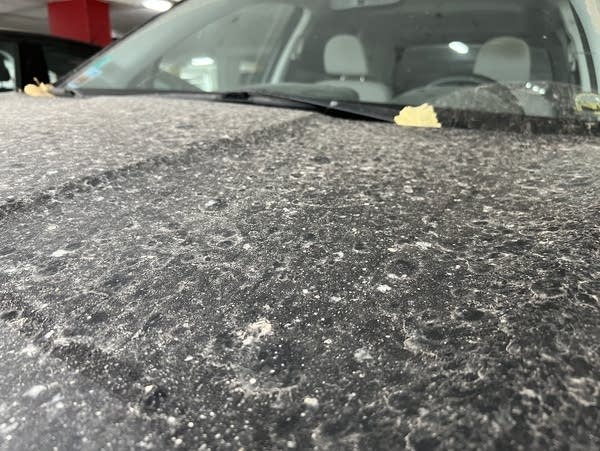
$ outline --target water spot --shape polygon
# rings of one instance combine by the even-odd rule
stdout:
[[[417,268],[417,264],[407,259],[400,258],[396,260],[392,263],[391,268],[396,274],[409,275],[415,272]]]
[[[19,314],[18,311],[14,310],[11,310],[3,312],[0,315],[0,319],[7,321],[11,321],[17,318]]]
[[[157,385],[148,385],[144,387],[142,399],[142,405],[146,408],[150,410],[156,410],[160,408],[167,397],[167,393],[165,389]]]
[[[483,311],[473,308],[468,308],[461,311],[460,316],[464,319],[468,321],[476,321],[481,320],[484,316],[485,315]]]
[[[564,293],[561,285],[561,281],[557,279],[548,279],[546,280],[541,280],[534,282],[532,286],[532,290],[538,297],[543,298],[554,298],[560,296]]]
[[[322,155],[319,155],[312,158],[310,160],[318,164],[327,164],[331,163],[331,159],[326,156]]]
[[[438,448],[440,444],[439,440],[433,437],[427,437],[416,440],[413,447],[415,451],[429,451],[434,450]]]
[[[94,313],[88,317],[88,323],[91,324],[98,324],[106,322],[109,318],[109,314],[107,312],[103,311],[99,311]]]
[[[213,199],[208,201],[204,204],[204,208],[207,210],[216,211],[221,210],[227,207],[227,202],[223,199]]]
[[[3,256],[5,256],[13,253],[16,249],[13,247],[2,247],[4,248],[0,248],[0,257]]]
[[[109,288],[114,289],[119,288],[128,283],[130,279],[128,276],[121,274],[118,273],[114,274],[108,278],[103,282],[103,286]]]
[[[246,327],[245,331],[237,333],[238,337],[242,339],[243,346],[249,346],[263,339],[263,338],[272,334],[272,325],[267,319],[263,318],[250,324]]]
[[[159,325],[162,319],[162,315],[159,313],[155,313],[149,317],[145,323],[143,327],[143,331],[147,331],[150,329]]]
[[[362,363],[369,360],[373,360],[372,356],[368,350],[364,348],[361,348],[354,352],[354,359],[360,363]]]

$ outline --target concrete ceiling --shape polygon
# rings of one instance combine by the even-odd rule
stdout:
[[[8,28],[41,33],[49,33],[47,13],[47,4],[50,0],[0,0],[0,28]],[[141,6],[141,0],[109,0],[111,13],[111,22],[114,36],[119,37],[153,17],[156,13]]]

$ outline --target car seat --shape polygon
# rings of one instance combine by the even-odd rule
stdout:
[[[528,45],[524,40],[514,37],[497,37],[486,42],[480,49],[477,56],[473,71],[475,75],[483,76],[499,82],[525,82],[530,80],[531,72],[531,60],[530,49]]]
[[[320,84],[325,84],[333,86],[353,89],[358,94],[360,101],[373,102],[388,102],[392,94],[391,90],[384,84],[379,82],[367,80],[368,74],[368,66],[365,51],[362,43],[356,36],[343,34],[334,36],[327,42],[324,52],[324,64],[326,73],[337,78],[320,82]]]

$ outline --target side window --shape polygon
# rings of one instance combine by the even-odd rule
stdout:
[[[15,90],[16,86],[17,47],[15,43],[0,40],[0,91],[10,91]]]
[[[46,62],[48,73],[48,78],[51,84],[56,82],[58,78],[63,76],[82,63],[95,53],[95,49],[76,45],[69,43],[43,43],[42,50]]]
[[[262,83],[272,67],[274,57],[284,45],[289,35],[292,20],[298,8],[287,4],[278,4],[269,2],[249,6],[235,13],[224,16],[185,39],[167,52],[159,64],[160,74],[154,81],[154,89],[169,89],[168,80],[164,75],[174,76],[197,88],[206,91],[232,90],[244,85]]]

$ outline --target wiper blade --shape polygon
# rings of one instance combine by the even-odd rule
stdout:
[[[54,87],[51,89],[51,93],[55,96],[60,97],[80,97],[82,94],[76,90],[75,89],[65,88]]]
[[[263,90],[249,91],[240,90],[218,93],[218,99],[225,102],[242,103],[260,104],[264,105],[266,103],[275,106],[282,106],[302,108],[337,117],[339,117],[387,122],[393,122],[395,116],[398,112],[400,108],[383,105],[379,105],[357,102],[338,100],[333,99],[329,100],[310,98]]]

